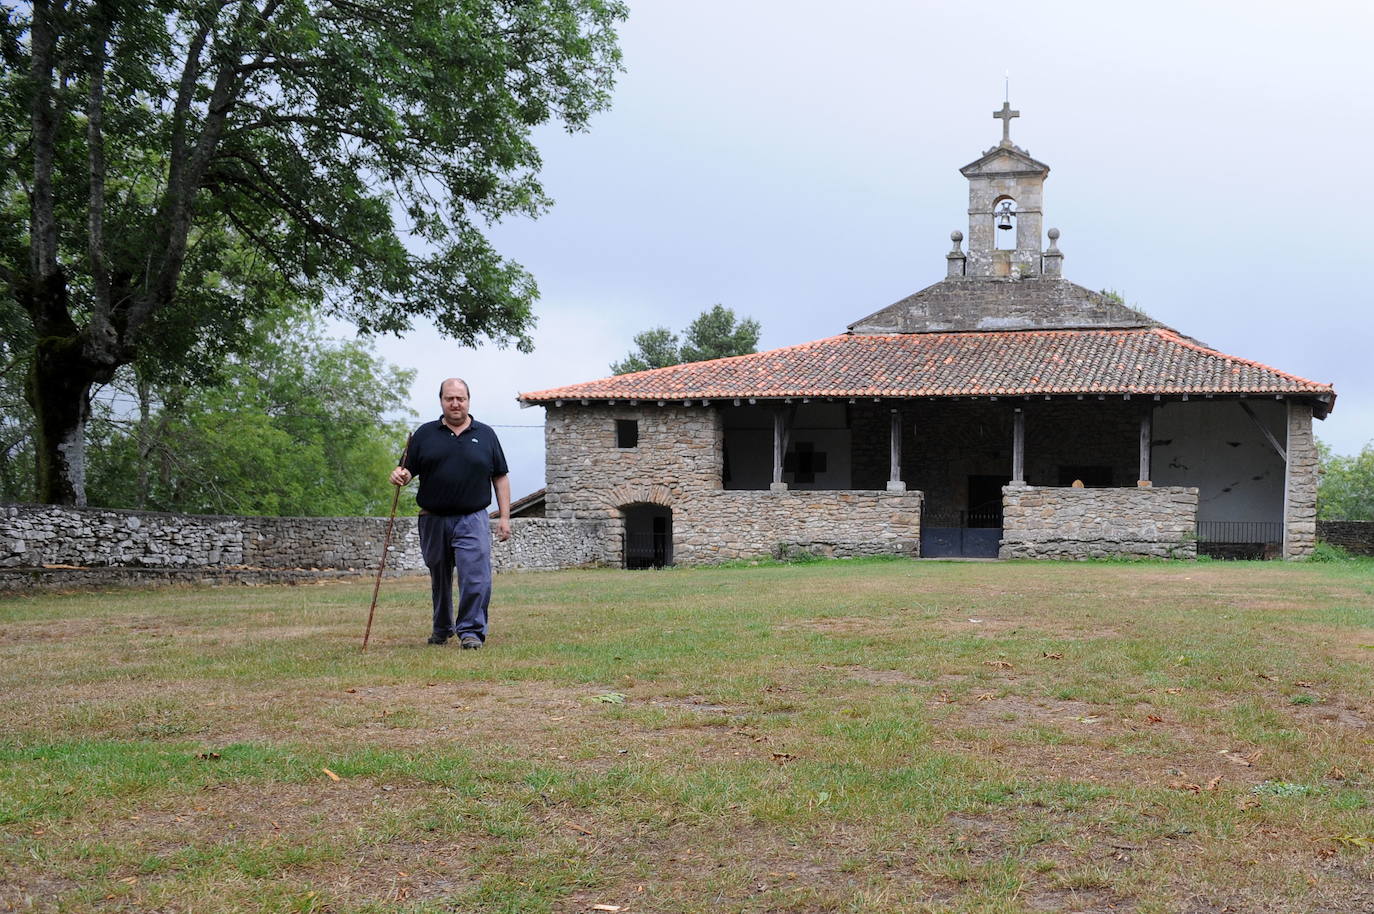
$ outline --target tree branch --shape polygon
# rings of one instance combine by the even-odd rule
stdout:
[[[107,349],[113,342],[114,329],[110,326],[110,281],[105,256],[104,233],[106,167],[103,130],[104,84],[110,26],[106,4],[97,4],[90,42],[90,69],[87,114],[88,167],[89,173],[88,222],[88,254],[92,279],[93,310],[87,332],[91,345]]]
[[[57,126],[52,87],[57,37],[54,19],[60,13],[62,0],[55,6],[48,0],[35,0],[30,31],[31,49],[30,78],[33,90],[31,113],[34,164],[32,198],[30,251],[32,273],[42,284],[58,277],[59,268],[57,261],[58,237],[54,203],[53,174]],[[35,314],[36,322],[43,319]]]

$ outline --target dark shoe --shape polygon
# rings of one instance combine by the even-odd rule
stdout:
[[[431,645],[442,645],[446,643],[450,640],[451,636],[447,634],[432,634],[429,638],[427,643]]]
[[[461,647],[465,650],[475,650],[483,647],[483,643],[481,639],[474,635],[465,635],[460,640]]]

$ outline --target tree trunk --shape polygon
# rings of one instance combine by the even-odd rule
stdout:
[[[85,477],[85,430],[90,411],[91,392],[94,383],[89,362],[83,357],[80,339],[47,338],[38,340],[26,383],[26,397],[35,414],[37,480],[36,497],[42,503],[81,506],[86,504]]]
[[[141,371],[136,370],[136,383],[139,406],[139,416],[137,430],[138,473],[137,478],[136,505],[139,509],[146,509],[149,498],[151,471],[150,460],[152,455],[154,438],[151,419],[151,406],[152,394],[151,385]]]

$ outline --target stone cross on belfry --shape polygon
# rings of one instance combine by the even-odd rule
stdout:
[[[1011,109],[1008,101],[1004,101],[1002,108],[1000,110],[993,113],[993,117],[1003,121],[1003,132],[1002,145],[1011,145],[1009,134],[1010,119],[1021,116],[1019,112]]]

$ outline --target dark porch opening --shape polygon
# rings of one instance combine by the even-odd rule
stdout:
[[[670,508],[654,504],[635,504],[624,507],[624,568],[629,569],[660,568],[672,564],[672,512]]]

